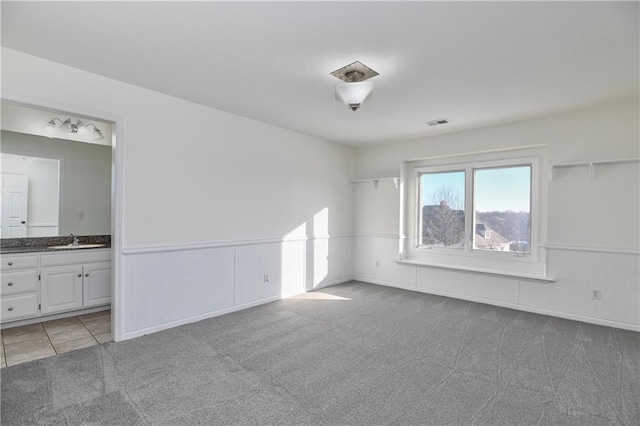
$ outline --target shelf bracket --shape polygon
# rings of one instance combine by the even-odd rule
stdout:
[[[555,179],[555,171],[554,166],[551,165],[547,167],[547,172],[548,180],[549,182],[553,182]]]
[[[376,190],[377,190],[378,186],[378,182],[380,182],[376,179],[371,179],[370,181],[373,189]]]
[[[595,177],[595,167],[593,163],[590,163],[588,167],[588,179],[593,180]]]
[[[396,189],[399,189],[400,179],[401,178],[393,178],[393,181]]]

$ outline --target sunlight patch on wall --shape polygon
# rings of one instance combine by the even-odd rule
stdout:
[[[283,239],[285,241],[295,239],[306,238],[306,232],[307,224],[308,223],[304,222],[298,226],[284,236]]]
[[[322,283],[324,279],[328,276],[329,266],[329,241],[328,237],[329,221],[329,212],[327,207],[326,207],[314,215],[313,222],[313,232],[314,236],[313,247],[313,288],[315,288]]]

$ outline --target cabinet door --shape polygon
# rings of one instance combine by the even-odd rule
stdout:
[[[74,309],[83,307],[83,272],[81,266],[73,265],[64,267],[43,268],[41,271],[41,313],[49,313]]]
[[[103,305],[111,303],[111,263],[97,263],[95,264],[88,264],[83,266],[84,274],[84,307]]]

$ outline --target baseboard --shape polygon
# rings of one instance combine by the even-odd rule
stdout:
[[[201,321],[207,319],[246,309],[265,304],[306,293],[315,290],[343,283],[352,280],[350,276],[349,278],[339,279],[316,286],[313,290],[298,292],[292,292],[268,298],[223,309],[178,320],[143,329],[124,333],[122,334],[122,341],[154,333],[187,324]]]
[[[588,323],[616,328],[633,331],[640,332],[640,325],[633,324],[597,318],[562,312],[544,309],[536,307],[515,304],[453,293],[436,290],[424,289],[413,286],[409,286],[386,281],[377,280],[361,277],[355,277],[352,279],[366,283],[391,287],[412,291],[443,296],[508,308],[516,310],[540,314]]]

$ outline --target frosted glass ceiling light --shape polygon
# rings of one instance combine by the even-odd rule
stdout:
[[[363,102],[371,96],[373,88],[373,82],[367,81],[363,81],[380,74],[358,61],[357,61],[330,73],[332,75],[346,82],[337,84],[335,88],[335,99],[344,103],[353,111],[357,110]]]
[[[373,82],[356,82],[352,83],[341,83],[336,85],[335,90],[335,95],[336,99],[344,103],[352,109],[352,111],[356,111],[364,101],[370,97],[373,89]]]

